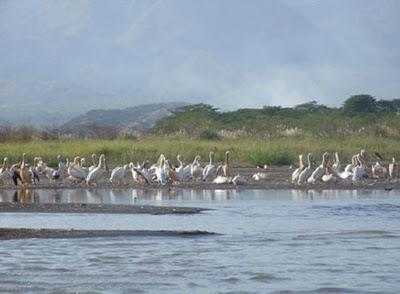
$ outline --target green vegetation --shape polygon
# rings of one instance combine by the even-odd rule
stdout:
[[[154,162],[162,152],[174,163],[178,152],[189,163],[197,154],[201,155],[203,162],[208,161],[208,152],[215,149],[217,153],[216,159],[222,162],[224,151],[231,150],[234,162],[240,165],[255,165],[262,164],[285,165],[296,162],[298,154],[311,152],[315,154],[318,160],[324,151],[338,151],[343,161],[350,161],[351,156],[362,148],[373,154],[376,150],[388,160],[392,156],[400,157],[400,99],[390,100],[377,100],[369,95],[358,95],[348,98],[341,108],[330,108],[313,101],[298,105],[292,108],[274,107],[266,107],[259,109],[241,109],[229,112],[221,112],[209,105],[203,104],[185,106],[175,110],[172,115],[160,120],[155,126],[140,136],[125,133],[115,140],[77,139],[59,137],[57,130],[42,130],[38,132],[26,127],[0,129],[0,155],[9,157],[11,162],[18,162],[25,151],[31,160],[35,156],[40,156],[52,165],[56,165],[56,156],[59,154],[72,160],[77,155],[89,159],[92,153],[104,153],[110,166],[130,162],[138,162],[148,159]]]
[[[341,141],[351,136],[360,137],[380,137],[400,139],[400,117],[398,113],[400,109],[400,99],[390,100],[377,100],[369,95],[355,95],[346,100],[342,108],[330,108],[313,101],[298,105],[293,108],[273,107],[266,107],[259,109],[241,109],[230,112],[220,112],[212,106],[204,104],[193,105],[182,107],[176,110],[173,115],[160,120],[148,133],[152,135],[161,135],[206,138],[212,133],[215,137],[226,138],[254,137],[271,139],[284,137],[307,138],[335,138]]]
[[[301,153],[313,152],[319,161],[321,154],[325,151],[339,151],[343,161],[350,161],[350,156],[364,147],[371,155],[375,151],[381,152],[386,159],[392,156],[400,157],[399,141],[393,139],[385,138],[377,140],[373,138],[351,138],[347,140],[339,141],[335,139],[303,138],[293,139],[294,138],[256,139],[250,140],[245,138],[235,139],[227,139],[215,141],[184,138],[161,138],[150,137],[139,140],[80,140],[58,141],[37,141],[14,143],[6,143],[0,144],[0,155],[9,157],[11,162],[20,161],[22,153],[26,152],[30,161],[35,156],[41,156],[52,165],[56,165],[56,156],[59,154],[70,159],[77,155],[85,157],[89,160],[92,153],[106,153],[107,163],[110,167],[124,163],[141,161],[148,159],[154,162],[161,153],[165,154],[174,164],[177,153],[182,154],[187,164],[199,153],[204,163],[208,160],[208,151],[216,149],[216,160],[223,161],[224,150],[231,150],[234,163],[245,166],[263,164],[285,165],[297,162],[297,155]]]

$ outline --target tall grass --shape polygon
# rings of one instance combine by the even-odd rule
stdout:
[[[208,154],[210,150],[216,150],[216,161],[223,161],[224,152],[230,149],[234,163],[244,166],[252,166],[260,164],[286,165],[296,162],[298,154],[311,152],[315,154],[317,159],[321,159],[321,154],[326,151],[330,152],[339,151],[342,161],[350,161],[351,156],[362,148],[366,149],[370,155],[375,151],[382,153],[385,158],[400,157],[400,141],[387,138],[355,137],[344,140],[315,138],[279,138],[266,140],[250,138],[226,139],[214,141],[186,138],[162,137],[151,137],[139,140],[78,140],[56,141],[37,141],[14,143],[0,143],[0,156],[8,157],[12,163],[20,161],[23,152],[27,153],[27,158],[31,161],[34,156],[40,156],[51,165],[56,165],[58,154],[71,159],[78,155],[89,159],[92,153],[100,154],[104,152],[109,166],[130,162],[140,162],[147,158],[154,162],[162,152],[175,163],[176,154],[181,154],[186,162],[190,162],[197,154],[201,155],[203,162],[208,161]]]

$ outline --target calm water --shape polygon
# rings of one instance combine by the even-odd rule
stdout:
[[[87,229],[133,229],[204,230],[221,233],[223,235],[189,238],[163,237],[130,237],[47,240],[41,239],[0,241],[0,292],[71,293],[280,293],[400,293],[400,191],[293,191],[231,190],[203,191],[181,190],[172,191],[102,190],[69,190],[59,191],[45,190],[23,192],[6,191],[0,192],[0,201],[43,202],[72,202],[198,206],[216,209],[197,215],[166,215],[162,216],[140,215],[52,214],[6,213],[0,214],[0,227],[64,228]]]

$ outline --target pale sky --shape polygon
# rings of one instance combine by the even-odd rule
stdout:
[[[70,113],[82,112],[92,108],[111,108],[132,106],[148,102],[177,101],[210,103],[222,109],[233,109],[241,107],[261,107],[265,105],[280,105],[289,106],[312,100],[332,106],[340,106],[351,94],[368,93],[384,99],[400,98],[400,36],[400,1],[394,0],[138,0],[95,0],[56,1],[52,0],[0,0],[0,109],[7,112],[17,105],[25,112],[41,110]]]

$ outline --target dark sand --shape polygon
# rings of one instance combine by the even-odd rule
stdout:
[[[41,238],[55,238],[59,239],[72,238],[84,238],[107,237],[123,237],[121,236],[137,237],[199,237],[203,236],[216,235],[216,233],[204,231],[169,231],[163,230],[159,231],[143,230],[77,230],[47,229],[28,229],[0,228],[0,240],[22,239]]]
[[[93,204],[67,203],[27,203],[5,202],[0,202],[0,212],[24,212],[47,213],[111,213],[134,214],[150,214],[154,215],[175,214],[193,214],[208,210],[204,208],[180,207],[140,205],[115,205]]]

